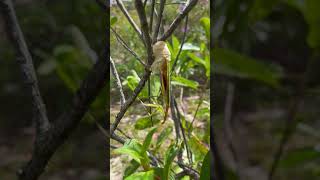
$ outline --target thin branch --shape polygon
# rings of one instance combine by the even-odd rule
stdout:
[[[134,29],[138,34],[138,35],[142,40],[142,35],[141,31],[130,15],[123,3],[122,0],[116,0],[118,6],[129,22]]]
[[[135,5],[139,18],[141,26],[142,33],[144,38],[144,40],[146,47],[148,58],[147,62],[148,66],[151,66],[153,62],[153,55],[151,43],[152,43],[149,32],[149,28],[146,16],[145,10],[143,6],[143,4],[141,0],[135,0]]]
[[[188,25],[188,16],[187,14],[185,21],[184,32],[181,44],[177,55],[173,63],[171,70],[170,75],[174,72],[174,69],[177,63],[179,57],[182,51],[182,49],[186,39],[187,30],[188,28],[187,29]]]
[[[268,177],[269,180],[272,180],[275,173],[281,157],[283,153],[284,149],[288,142],[291,136],[294,131],[296,122],[297,120],[296,116],[299,106],[300,102],[302,98],[303,97],[299,96],[294,98],[289,106],[288,114],[287,116],[285,129],[282,136],[279,146],[274,156],[274,160],[273,160],[272,164]]]
[[[189,125],[188,130],[188,135],[190,138],[191,132],[191,127],[192,127],[195,120],[200,107],[202,105],[204,96],[204,94],[206,93],[202,92],[200,96],[199,102],[196,109],[195,113],[191,122]],[[206,81],[205,85],[203,87],[202,91],[206,91],[205,90],[205,89],[207,86],[208,81]]]
[[[155,29],[153,36],[153,43],[155,43],[157,39],[160,28],[161,22],[163,17],[163,13],[166,1],[167,0],[160,0],[160,4],[159,13],[156,24]]]
[[[121,45],[136,58],[144,67],[148,67],[146,65],[139,57],[136,52],[133,51],[123,39],[112,27],[110,27],[111,31],[115,34],[116,38]]]
[[[71,108],[69,108],[56,120],[54,122],[51,127],[43,137],[35,142],[32,158],[20,171],[19,169],[18,175],[20,180],[32,180],[37,179],[44,170],[48,162],[56,150],[60,146],[65,142],[67,138],[76,127],[85,114],[88,110],[90,105],[94,100],[100,92],[105,85],[108,79],[109,72],[108,71],[109,63],[106,59],[108,56],[106,50],[103,57],[99,59],[92,69],[75,94],[72,101]]]
[[[128,109],[134,101],[143,88],[147,80],[151,73],[152,72],[147,70],[144,74],[136,88],[135,88],[133,93],[131,97],[128,99],[127,100],[121,108],[118,114],[116,115],[114,124],[111,127],[111,135],[112,135],[120,122],[122,118]]]
[[[152,32],[153,24],[153,20],[154,16],[153,18],[155,11],[155,1],[157,0],[151,0],[151,13],[149,23],[149,32],[151,33]]]
[[[110,58],[109,57],[110,61],[111,70],[116,80],[117,85],[119,89],[120,95],[120,102],[121,106],[125,103],[126,99],[125,101],[125,97],[124,95],[122,86],[121,81],[118,74],[117,70],[115,66],[115,64],[111,57]]]
[[[172,94],[171,96],[172,108],[174,108],[176,112],[176,115],[177,121],[179,125],[183,139],[187,154],[188,159],[190,164],[192,164],[192,155],[191,151],[188,146],[188,142],[185,135],[185,131],[183,127],[181,122],[180,111],[179,111],[177,103],[174,97],[173,96]]]
[[[42,136],[50,127],[50,123],[47,116],[46,108],[40,93],[38,82],[34,67],[32,58],[26,43],[21,29],[17,18],[15,12],[13,4],[11,0],[5,0],[0,2],[1,8],[7,24],[7,32],[11,38],[16,50],[18,54],[18,62],[24,77],[23,77],[26,84],[30,89],[31,91],[33,107],[35,111],[36,127],[37,135]]]
[[[182,20],[183,20],[196,4],[197,4],[198,0],[190,0],[190,1],[186,6],[182,12],[176,17],[172,23],[169,28],[157,41],[164,41],[172,35],[172,34],[178,26]]]

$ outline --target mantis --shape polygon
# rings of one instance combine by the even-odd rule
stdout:
[[[169,64],[171,57],[171,55],[166,43],[167,42],[161,41],[157,41],[153,46],[153,52],[155,59],[155,60],[151,67],[152,71],[156,72],[160,71],[161,90],[164,106],[164,119],[162,123],[166,123],[165,122],[168,117],[168,113],[170,102],[170,79]]]

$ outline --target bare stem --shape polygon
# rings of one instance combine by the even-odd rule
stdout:
[[[37,134],[40,135],[44,134],[49,129],[50,125],[47,115],[46,108],[40,93],[38,82],[34,67],[32,58],[25,41],[24,36],[21,29],[17,18],[15,12],[13,4],[11,0],[5,0],[0,2],[2,7],[2,11],[5,17],[7,25],[7,31],[12,39],[17,51],[18,55],[18,62],[22,71],[24,80],[27,86],[30,88],[31,92],[33,105],[35,112],[36,126]]]
[[[115,64],[112,58],[110,56],[110,62],[111,70],[116,80],[118,88],[119,88],[120,96],[120,102],[121,106],[125,103],[126,99],[125,101],[125,97],[124,95],[122,86],[121,81],[118,74],[117,70],[115,66]]]

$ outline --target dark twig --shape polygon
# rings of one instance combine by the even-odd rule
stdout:
[[[200,96],[198,105],[197,106],[195,113],[191,122],[189,125],[188,130],[188,137],[190,137],[191,133],[191,127],[192,127],[195,120],[200,107],[202,105],[205,92],[204,93],[206,86],[207,88],[207,85],[208,81],[206,81],[205,85],[203,87],[202,91],[203,91]]]
[[[154,44],[157,40],[158,35],[160,28],[161,22],[163,17],[163,13],[166,1],[167,0],[160,0],[160,5],[159,12],[156,24],[154,31],[153,38],[153,42]]]
[[[192,155],[191,151],[188,146],[188,142],[185,135],[185,129],[183,127],[181,122],[180,111],[179,111],[177,103],[174,97],[173,96],[172,94],[171,97],[171,101],[173,102],[173,106],[170,108],[174,108],[176,112],[176,115],[177,119],[181,132],[183,139],[187,154],[188,159],[190,164],[192,164]]]
[[[155,11],[155,1],[157,0],[151,0],[151,13],[149,23],[149,31],[151,34],[153,27],[153,20],[154,16],[153,18]]]
[[[233,142],[233,135],[231,122],[232,114],[232,109],[234,98],[235,86],[233,83],[229,82],[228,81],[227,88],[227,93],[225,102],[224,117],[224,131],[226,138],[226,142],[231,151],[232,157],[235,163],[236,169],[236,171],[238,175],[240,174],[239,169],[238,165],[237,167],[238,158]]]
[[[116,0],[118,6],[129,22],[134,29],[138,34],[138,35],[142,40],[142,35],[141,31],[130,15],[123,3],[122,0]]]
[[[44,170],[45,167],[49,160],[60,145],[62,145],[70,134],[76,127],[87,111],[90,105],[108,80],[108,73],[109,61],[106,60],[107,56],[105,51],[103,58],[100,58],[89,73],[86,79],[82,83],[80,87],[77,91],[73,98],[71,108],[67,110],[55,121],[47,132],[42,138],[35,142],[32,158],[29,162],[23,169],[19,171],[19,179],[24,180],[32,180],[37,179]]]
[[[17,52],[18,56],[18,62],[24,77],[23,77],[26,84],[31,91],[33,107],[35,111],[36,127],[37,135],[42,136],[50,127],[50,123],[47,116],[46,108],[40,93],[38,82],[34,67],[32,58],[26,43],[21,29],[16,16],[13,4],[11,0],[5,0],[0,2],[1,8],[7,24],[7,32],[11,38]]]
[[[173,63],[170,73],[170,76],[174,71],[174,69],[176,65],[180,55],[182,51],[182,49],[186,39],[187,30],[188,28],[187,29],[188,25],[188,16],[187,14],[185,21],[184,31],[182,41],[177,55]]]
[[[154,58],[153,57],[152,47],[151,45],[152,43],[151,38],[149,32],[149,28],[146,16],[145,10],[144,8],[141,0],[135,0],[135,5],[139,18],[141,26],[141,28],[144,40],[146,47],[148,58],[147,62],[148,66],[151,66],[153,62]]]
[[[196,4],[197,4],[198,0],[190,0],[190,1],[186,6],[182,12],[177,16],[169,27],[169,29],[156,41],[164,41],[172,35],[172,34],[178,26],[182,20],[183,20]]]
[[[116,38],[121,45],[136,58],[145,68],[146,66],[146,65],[137,54],[137,53],[134,52],[123,39],[112,27],[110,28],[113,33],[115,34]]]
[[[296,116],[300,102],[302,97],[300,96],[294,98],[289,106],[288,116],[287,116],[285,129],[282,136],[279,147],[276,152],[274,156],[274,159],[270,170],[268,179],[271,180],[272,180],[279,162],[282,155],[285,147],[291,136],[294,131],[296,122],[297,120]]]
[[[112,73],[114,76],[116,80],[117,85],[119,89],[120,95],[120,103],[122,107],[125,102],[126,101],[125,98],[123,91],[123,90],[120,78],[119,77],[118,73],[116,69],[115,64],[111,57],[109,58],[110,60],[110,64]]]

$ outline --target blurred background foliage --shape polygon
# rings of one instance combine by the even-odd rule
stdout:
[[[171,53],[170,70],[176,60],[176,64],[174,70],[171,75],[172,92],[177,101],[181,115],[181,120],[184,128],[187,134],[189,129],[188,143],[193,155],[193,164],[189,165],[200,172],[202,165],[206,164],[209,166],[208,162],[203,160],[207,154],[210,140],[209,126],[210,120],[209,87],[210,75],[210,56],[209,45],[210,33],[209,2],[206,0],[200,0],[193,10],[189,13],[187,27],[185,30],[185,20],[183,20],[174,33],[166,42]],[[125,134],[141,143],[146,141],[145,136],[153,131],[152,124],[148,112],[148,108],[151,107],[153,111],[152,118],[154,126],[160,126],[159,122],[163,120],[162,99],[160,95],[160,82],[159,75],[155,71],[151,76],[151,105],[148,101],[148,86],[146,85],[139,95],[137,100],[129,109],[125,116],[121,121],[119,127]],[[126,50],[118,40],[116,34],[111,31],[110,37],[111,47],[111,56],[114,61],[122,83],[125,96],[130,97],[144,71],[144,67],[136,59],[131,53]],[[143,44],[114,1],[111,5],[111,28],[127,43],[130,48],[138,54],[142,61],[146,61],[146,52]],[[170,145],[175,142],[175,133],[173,119],[168,119],[165,124],[165,128],[160,132],[156,132],[154,139],[151,143],[149,150],[159,155],[159,158],[163,160],[170,157],[174,151]],[[116,180],[128,176],[128,171],[133,165],[130,159],[135,157],[128,153],[124,155],[119,156],[119,151],[123,153],[123,149],[130,148],[129,144],[123,146],[115,141],[110,142],[117,147],[115,151],[111,151],[111,178]],[[163,20],[163,28],[160,29],[160,33],[167,29],[173,20],[183,8],[186,1],[175,0],[171,1],[166,1]],[[110,73],[111,107],[111,123],[120,109],[120,97],[118,88],[114,77]],[[132,17],[139,26],[139,19],[132,0],[124,1],[125,5]],[[146,9],[147,18],[149,21],[150,15],[150,2],[147,0]],[[172,163],[172,169],[176,172],[182,171],[176,163]],[[183,43],[184,31],[186,30],[186,37]],[[159,8],[158,0],[155,7]],[[184,159],[188,160],[185,153]],[[182,49],[178,58],[180,48]],[[184,177],[185,180],[190,177]]]
[[[106,17],[102,9],[93,0],[71,0],[67,1],[59,0],[53,1],[27,0],[18,0],[14,2],[18,18],[36,68],[41,91],[51,121],[55,120],[60,114],[68,109],[71,102],[72,96],[95,62],[102,54],[106,41],[105,33],[106,23]],[[0,23],[0,75],[1,80],[0,87],[1,94],[0,117],[0,155],[2,159],[0,174],[1,179],[14,179],[16,170],[29,159],[32,148],[34,135],[33,127],[31,99],[29,93],[25,88],[12,44],[6,36],[4,20],[1,16]],[[48,168],[41,179],[105,179],[105,138],[97,128],[94,122],[94,117],[101,122],[106,112],[107,93],[101,93],[92,106],[90,111],[69,140],[60,149],[49,163]]]
[[[211,23],[213,30],[211,40],[214,46],[210,53],[214,60],[210,67],[214,84],[211,90],[214,95],[215,132],[219,150],[225,169],[226,179],[267,179],[283,136],[283,132],[287,129],[288,140],[285,145],[273,178],[284,180],[319,179],[320,175],[319,136],[319,83],[320,17],[320,1],[316,0],[226,0],[215,0],[215,10],[211,11],[215,17]],[[297,104],[297,108],[292,110],[292,104]]]

